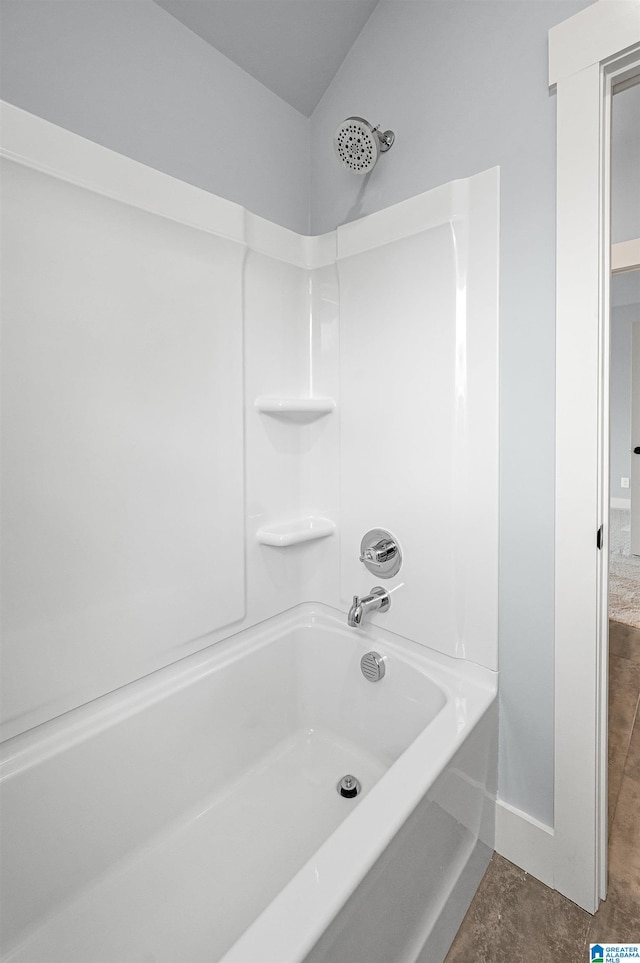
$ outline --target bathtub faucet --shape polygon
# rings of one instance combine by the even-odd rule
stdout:
[[[353,598],[353,602],[348,614],[348,625],[354,627],[360,626],[366,613],[372,611],[380,610],[385,613],[390,608],[391,600],[390,595],[388,591],[379,586],[376,586],[371,589],[370,595],[359,598],[356,594]]]

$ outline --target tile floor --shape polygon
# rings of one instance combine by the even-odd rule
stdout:
[[[631,555],[631,523],[629,510],[612,509],[610,513],[610,553],[609,576],[609,613],[611,619],[640,628],[640,556]]]
[[[609,889],[607,898],[594,917],[495,853],[446,959],[446,963],[536,963],[542,959],[561,960],[565,963],[588,963],[590,942],[640,942],[640,629],[618,622],[610,622],[609,800]]]

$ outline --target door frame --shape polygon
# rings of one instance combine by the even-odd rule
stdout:
[[[610,109],[613,83],[640,67],[640,0],[599,0],[549,32],[549,83],[557,92],[556,400],[555,591],[555,684],[554,887],[589,912],[595,912],[606,894],[607,852],[608,519],[609,507],[608,437],[609,429],[609,320],[610,242],[609,203]]]

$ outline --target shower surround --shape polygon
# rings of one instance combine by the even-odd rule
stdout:
[[[375,526],[392,531],[402,547],[403,569],[385,585],[394,600],[389,612],[371,615],[371,632],[382,630],[462,667],[497,671],[498,420],[497,373],[498,170],[445,185],[319,237],[301,237],[227,202],[100,147],[8,105],[2,105],[3,225],[3,298],[4,566],[3,779],[46,759],[63,715],[79,726],[102,697],[128,699],[130,687],[223,641],[306,602],[318,602],[345,616],[353,594],[366,595],[373,580],[358,560],[360,537]]]

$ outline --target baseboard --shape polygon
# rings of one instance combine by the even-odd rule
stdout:
[[[554,888],[554,834],[553,829],[543,824],[526,813],[498,799],[496,805],[496,833],[495,848],[499,854],[550,887]]]
[[[610,509],[626,510],[630,510],[631,506],[631,502],[630,498],[626,498],[612,497],[610,500]]]

